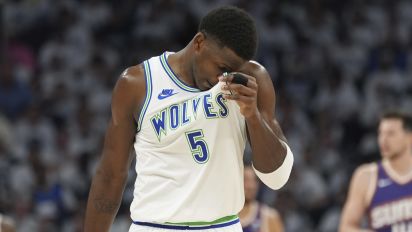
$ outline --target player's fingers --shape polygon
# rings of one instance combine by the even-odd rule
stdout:
[[[239,84],[232,84],[234,83],[227,85],[223,85],[222,88],[224,90],[228,90],[231,92],[235,92],[241,95],[250,96],[256,96],[256,92],[255,88],[247,87],[243,85]],[[252,83],[251,85],[253,85]]]
[[[237,83],[234,83],[229,81],[230,78],[228,79],[221,79],[224,80],[228,80],[228,81],[226,81],[224,86],[229,86],[229,90],[230,88],[231,90],[232,86],[243,86],[256,90],[258,89],[258,86],[254,78],[252,81],[248,81],[246,84],[246,85],[241,84]]]
[[[219,81],[224,82],[230,82],[232,80],[232,76],[227,74],[228,73],[225,73],[223,74],[218,77]]]
[[[251,81],[255,82],[256,80],[256,78],[247,74],[239,72],[235,72],[231,74],[233,74],[237,74],[235,73],[243,75],[244,77],[248,78],[248,81],[251,82]],[[230,75],[232,76],[234,75]]]
[[[257,87],[256,80],[256,78],[246,74],[238,72],[232,72],[234,73],[224,74],[223,75],[218,77],[219,81],[226,82],[226,84],[230,84],[234,82],[233,80],[236,73],[237,74],[241,75],[246,78],[247,78],[246,86],[254,88]]]
[[[236,100],[234,101],[242,102],[248,104],[253,102],[254,100],[254,98],[249,96],[241,95],[237,93],[233,94],[224,94],[224,98],[230,100]]]
[[[247,82],[247,87],[251,88],[255,90],[258,89],[258,86],[256,81],[255,78],[251,77],[253,78],[251,79]],[[231,83],[231,85],[234,84],[236,83]]]

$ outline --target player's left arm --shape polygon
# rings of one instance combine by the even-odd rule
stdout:
[[[249,62],[239,71],[248,78],[247,86],[239,84],[231,83],[233,77],[229,75],[225,77],[220,77],[220,81],[225,81],[229,84],[222,87],[226,90],[234,90],[236,94],[230,95],[225,95],[226,99],[234,100],[239,104],[241,113],[244,115],[247,126],[249,140],[252,150],[252,157],[253,167],[259,179],[269,187],[273,189],[279,189],[287,182],[293,165],[293,155],[288,145],[280,127],[275,117],[275,99],[276,101],[275,91],[270,76],[264,67],[255,62]]]

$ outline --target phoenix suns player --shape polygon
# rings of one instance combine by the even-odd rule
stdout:
[[[345,232],[366,231],[389,232],[412,232],[412,117],[407,114],[395,111],[386,113],[380,120],[378,134],[378,142],[382,159],[375,163],[365,164],[359,167],[353,175],[347,200],[342,215],[340,227],[340,231]],[[362,217],[367,215],[368,223],[368,228],[362,229],[361,224]]]

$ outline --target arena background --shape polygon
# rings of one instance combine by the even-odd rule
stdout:
[[[259,195],[260,199],[278,210],[283,218],[287,231],[336,231],[342,204],[345,198],[349,179],[356,165],[379,159],[375,136],[377,120],[382,111],[392,108],[412,109],[412,0],[354,0],[285,0],[281,1],[219,0],[164,0],[148,1],[126,0],[122,1],[86,0],[18,0],[12,1],[0,1],[1,30],[0,109],[0,212],[10,216],[16,220],[19,232],[81,231],[83,217],[91,178],[102,149],[102,141],[109,117],[111,90],[121,71],[165,50],[175,51],[183,47],[194,35],[200,18],[211,9],[222,4],[233,4],[244,8],[256,18],[260,37],[260,44],[257,59],[269,70],[277,91],[276,114],[294,152],[296,161],[290,181],[282,190],[274,192],[262,187]],[[112,231],[127,231],[130,224],[128,208],[132,198],[134,174],[132,168],[122,204]]]

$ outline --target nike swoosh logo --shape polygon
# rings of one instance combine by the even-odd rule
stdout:
[[[378,187],[383,188],[388,186],[392,184],[392,181],[388,179],[380,179],[378,182]]]
[[[166,93],[161,93],[158,95],[158,99],[161,100],[167,98],[176,94],[178,93],[174,93],[172,92],[170,93],[164,94]]]

